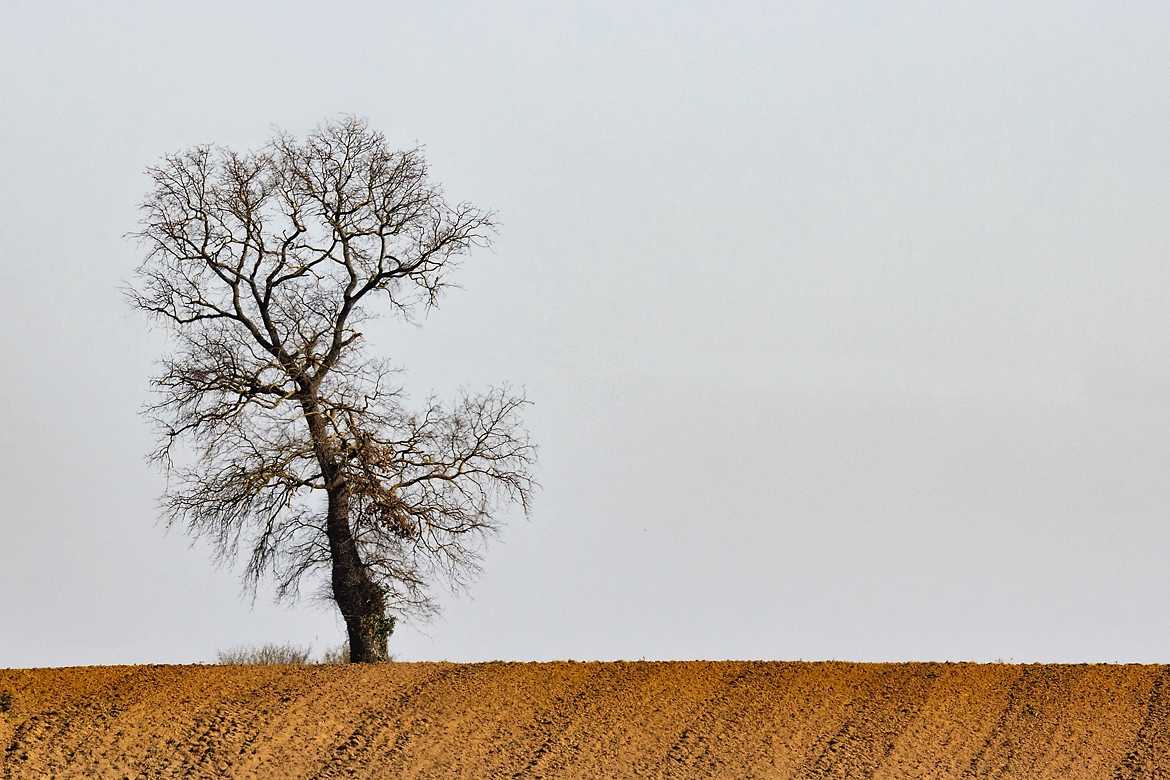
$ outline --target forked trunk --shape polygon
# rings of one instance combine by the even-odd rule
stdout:
[[[371,579],[362,563],[349,523],[349,496],[347,488],[343,485],[329,492],[327,528],[332,560],[332,587],[335,600],[346,622],[351,663],[374,663],[389,660],[388,640],[394,626],[394,618],[386,616],[383,592]]]

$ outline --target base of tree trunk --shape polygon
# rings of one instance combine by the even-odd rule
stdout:
[[[381,614],[372,614],[364,616],[347,618],[347,630],[349,639],[350,663],[378,663],[390,660],[388,649],[388,640],[394,629],[395,618]]]

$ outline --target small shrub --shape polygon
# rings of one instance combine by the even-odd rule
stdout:
[[[345,664],[350,662],[350,655],[348,641],[334,648],[325,650],[319,663],[327,665]]]
[[[0,713],[6,713],[11,710],[13,702],[13,695],[8,691],[0,691]]]
[[[266,644],[259,646],[237,648],[225,651],[220,651],[217,655],[219,665],[304,665],[309,662],[310,654],[310,648],[287,644]]]

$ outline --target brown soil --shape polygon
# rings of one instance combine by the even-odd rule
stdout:
[[[4,778],[60,776],[91,777],[540,777],[1025,778],[1170,778],[1170,668],[1158,666],[787,663],[762,662],[594,663],[400,663],[371,667],[280,667],[152,666],[0,671],[0,693],[11,692],[11,706],[0,717],[0,776]]]

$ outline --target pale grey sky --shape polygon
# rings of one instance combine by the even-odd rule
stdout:
[[[489,550],[482,578],[432,623],[397,632],[391,649],[404,659],[782,658],[1166,661],[1170,654],[1170,231],[1170,4],[1137,3],[466,3],[9,3],[0,10],[0,345],[4,381],[0,387],[0,666],[212,660],[218,648],[271,640],[334,645],[344,632],[328,606],[281,607],[240,599],[237,571],[214,569],[205,550],[157,526],[154,502],[163,481],[144,461],[151,433],[137,415],[162,344],[117,293],[139,258],[123,234],[135,228],[148,163],[200,141],[252,148],[277,125],[297,133],[341,112],[359,113],[401,145],[421,142],[450,195],[498,210],[503,225],[495,249],[471,256],[455,293],[417,329],[385,320],[370,343],[405,367],[415,396],[504,381],[527,387],[543,485],[531,521],[516,518]]]

